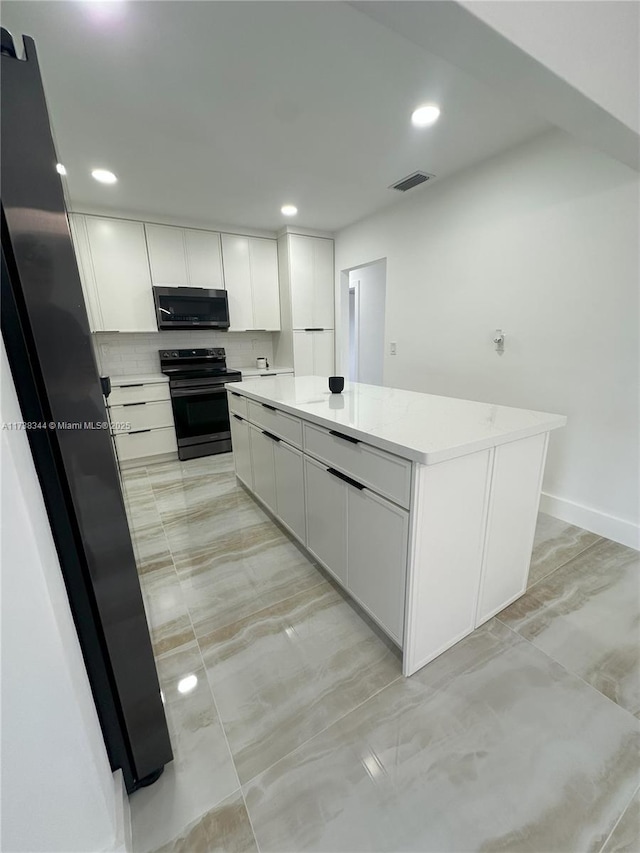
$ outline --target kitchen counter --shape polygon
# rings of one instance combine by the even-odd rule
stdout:
[[[124,375],[118,376],[110,375],[111,385],[114,387],[120,387],[130,385],[145,384],[149,384],[161,382],[168,382],[169,378],[161,373],[156,373],[158,374]]]
[[[329,394],[326,377],[276,376],[227,384],[235,474],[257,500],[290,532],[403,651],[403,673],[409,676],[525,593],[549,435],[567,422],[564,416],[348,382],[342,395]]]
[[[259,369],[255,367],[247,367],[231,365],[228,368],[241,371],[243,377],[267,377],[276,374],[293,374],[294,372],[293,367],[271,367],[267,369]]]
[[[271,404],[288,413],[341,432],[416,462],[429,465],[526,437],[550,431],[566,424],[565,416],[384,387],[347,382],[342,394],[330,394],[326,377],[304,377],[282,376],[233,384],[233,390],[259,402]]]

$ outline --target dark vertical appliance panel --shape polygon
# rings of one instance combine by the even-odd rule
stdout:
[[[122,767],[128,791],[155,779],[172,753],[113,450],[108,429],[33,430],[28,433],[49,516],[112,768]],[[46,104],[33,40],[25,36],[25,60],[16,58],[11,36],[3,29],[1,66],[2,124],[1,132],[2,154],[2,329],[25,420],[82,423],[107,421],[77,266],[70,236]]]

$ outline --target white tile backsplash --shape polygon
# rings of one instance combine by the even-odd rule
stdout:
[[[145,374],[160,372],[158,351],[162,349],[170,349],[204,347],[225,347],[228,364],[233,367],[254,366],[257,357],[265,357],[273,364],[273,334],[266,332],[234,332],[170,331],[172,332],[126,333],[94,333],[93,338],[96,355],[101,375],[122,375]]]

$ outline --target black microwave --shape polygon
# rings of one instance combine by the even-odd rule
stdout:
[[[228,297],[226,290],[182,287],[167,287],[153,286],[153,292],[158,330],[209,329],[229,329]]]

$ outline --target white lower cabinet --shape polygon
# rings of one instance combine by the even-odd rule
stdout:
[[[334,374],[334,330],[323,329],[314,331],[300,330],[293,330],[293,345],[294,370],[297,376],[311,375],[329,376]]]
[[[280,519],[301,542],[306,543],[305,526],[305,507],[303,454],[298,450],[281,441],[275,443],[274,452],[277,513]]]
[[[347,483],[328,472],[326,467],[305,456],[304,462],[305,470],[307,537],[307,548],[343,585],[347,586]]]
[[[251,461],[250,436],[250,428],[248,422],[239,415],[231,412],[230,423],[232,443],[236,475],[248,487],[253,489],[253,481]]]
[[[274,459],[274,447],[275,441],[263,431],[250,424],[250,442],[253,479],[253,490],[272,512],[276,513],[276,493]]]
[[[347,486],[348,493],[347,520],[348,533],[347,540],[347,587],[350,592],[396,641],[401,644],[403,638],[408,530],[408,512],[396,506],[368,490]]]

